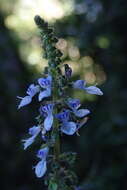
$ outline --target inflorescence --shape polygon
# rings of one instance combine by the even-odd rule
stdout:
[[[61,51],[56,48],[56,44],[58,40],[53,33],[53,29],[49,27],[47,23],[39,16],[35,16],[35,24],[39,27],[44,51],[44,58],[48,59],[48,67],[45,68],[42,78],[38,79],[36,84],[32,84],[28,87],[25,97],[17,97],[21,100],[18,106],[18,110],[19,109],[31,103],[34,96],[38,96],[38,100],[40,103],[39,114],[37,118],[37,124],[28,130],[29,138],[22,140],[25,151],[35,140],[39,135],[41,140],[41,145],[36,155],[39,160],[35,167],[34,166],[36,176],[39,178],[43,177],[45,174],[45,183],[48,187],[49,190],[71,190],[75,189],[77,179],[75,174],[72,170],[72,166],[74,162],[75,158],[75,153],[70,152],[68,153],[60,153],[60,138],[63,133],[67,135],[71,135],[78,134],[79,129],[84,126],[87,121],[87,116],[91,112],[87,109],[80,108],[81,106],[80,100],[68,96],[67,92],[69,88],[78,89],[90,94],[103,95],[102,91],[98,87],[94,86],[87,86],[85,80],[78,80],[74,82],[71,81],[72,71],[71,67],[67,64],[63,65],[64,69],[64,73],[62,72],[61,67],[61,59],[62,55]]]

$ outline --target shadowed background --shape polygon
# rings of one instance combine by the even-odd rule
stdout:
[[[44,189],[43,184],[43,179],[37,179],[32,168],[36,162],[35,153],[36,155],[36,145],[34,145],[26,151],[23,150],[21,139],[25,138],[28,128],[35,124],[35,118],[37,114],[38,105],[35,101],[30,105],[23,108],[19,111],[17,111],[18,100],[16,95],[24,96],[28,86],[40,76],[47,62],[43,57],[43,51],[41,47],[39,32],[33,21],[34,15],[39,14],[53,26],[55,27],[55,33],[60,39],[57,46],[63,53],[63,63],[69,64],[73,69],[73,80],[81,78],[86,80],[89,85],[93,85],[97,83],[104,93],[103,97],[92,96],[76,90],[71,96],[81,98],[83,106],[91,110],[91,114],[88,123],[80,131],[81,136],[68,137],[64,136],[62,143],[64,143],[63,151],[68,150],[72,150],[78,153],[76,164],[76,171],[79,178],[79,185],[82,185],[82,190],[127,190],[127,184],[126,180],[127,170],[127,110],[126,106],[127,98],[127,76],[126,72],[127,68],[127,42],[126,38],[127,32],[126,26],[127,14],[127,2],[123,0],[110,1],[98,0],[35,0],[0,0],[0,127],[0,183],[1,190],[25,190]]]

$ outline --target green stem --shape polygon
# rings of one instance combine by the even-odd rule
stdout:
[[[55,162],[59,162],[60,148],[60,143],[59,128],[59,124],[57,119],[55,118],[54,117],[53,131],[53,135],[55,135],[55,139],[54,150],[54,158]],[[55,73],[54,74],[54,82],[53,97],[53,102],[57,102],[56,101],[58,97],[58,95],[56,83],[57,81]],[[57,190],[59,190],[59,171],[57,170],[55,174],[55,177],[57,185],[58,185]],[[57,106],[56,108],[55,106],[54,113],[55,114],[59,113],[58,112]]]
[[[60,151],[60,145],[59,130],[59,126],[58,121],[55,117],[54,122],[54,126],[53,133],[55,134],[55,138],[54,153],[55,158],[58,162]],[[56,84],[55,77],[54,80],[54,86],[53,99],[54,103],[57,99],[57,88],[55,84]],[[55,114],[59,113],[57,112],[57,108],[55,108],[54,113]]]
[[[54,155],[56,160],[58,161],[59,160],[60,148],[60,141],[58,127],[58,123],[56,120],[54,123],[54,130],[56,134],[56,141],[54,147]]]

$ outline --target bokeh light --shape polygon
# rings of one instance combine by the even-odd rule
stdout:
[[[6,26],[13,31],[13,35],[17,36],[18,40],[21,42],[19,48],[21,59],[32,67],[34,66],[37,72],[41,73],[45,66],[46,66],[47,62],[43,57],[43,51],[39,45],[40,41],[38,34],[36,34],[37,30],[33,19],[36,14],[40,15],[49,22],[52,23],[56,21],[57,19],[61,19],[66,16],[76,11],[80,10],[81,14],[81,10],[86,12],[86,19],[93,17],[89,15],[93,15],[95,20],[99,13],[102,9],[101,4],[98,2],[94,8],[93,1],[86,1],[76,5],[74,8],[74,1],[72,0],[65,1],[53,0],[35,0],[37,1],[31,0],[20,0],[15,2],[12,13],[7,16],[5,20]],[[64,63],[69,64],[72,68],[75,74],[80,72],[80,74],[89,84],[93,84],[96,82],[99,84],[104,82],[106,78],[102,68],[101,69],[102,72],[95,72],[100,74],[99,75],[94,73],[94,68],[93,70],[95,64],[92,57],[88,56],[82,57],[79,48],[76,44],[74,38],[68,36],[68,38],[60,38],[56,46],[62,51],[63,55],[63,59]],[[99,47],[103,48],[107,48],[109,46],[109,42],[107,38],[103,37],[99,37],[96,41]]]
[[[41,16],[50,23],[52,23],[56,21],[54,20],[60,19],[66,15],[70,15],[73,10],[73,2],[72,0],[68,0],[68,1],[63,3],[58,0],[35,0],[37,1],[31,0],[20,0],[15,2],[12,13],[7,16],[5,20],[5,25],[14,32],[13,33],[12,35],[15,35],[21,42],[19,49],[20,55],[21,55],[21,59],[27,63],[31,66],[33,66],[34,65],[38,72],[42,72],[42,71],[47,63],[47,61],[41,57],[43,57],[43,52],[40,47],[39,44],[40,43],[39,38],[35,33],[36,27],[34,22],[33,19],[36,14],[38,14]],[[60,50],[67,48],[64,46],[67,46],[67,41],[63,40],[64,41],[59,42],[62,49]]]

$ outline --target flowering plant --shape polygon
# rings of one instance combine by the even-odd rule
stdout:
[[[37,156],[39,159],[39,161],[34,168],[35,169],[35,173],[38,178],[45,177],[45,183],[48,187],[48,190],[72,190],[76,189],[77,178],[75,174],[72,170],[72,166],[75,160],[75,153],[70,152],[66,153],[60,153],[60,140],[61,134],[70,135],[78,134],[79,129],[84,126],[87,121],[87,116],[91,112],[87,109],[80,108],[81,106],[80,100],[68,96],[67,92],[68,88],[72,88],[80,90],[90,94],[103,95],[102,91],[98,87],[94,86],[86,86],[86,82],[83,80],[78,80],[74,82],[71,81],[72,70],[70,66],[67,64],[64,65],[64,73],[62,73],[61,68],[61,59],[62,53],[55,46],[58,41],[58,39],[53,35],[53,31],[44,20],[39,17],[41,16],[35,16],[35,22],[41,31],[41,34],[43,46],[45,52],[44,57],[48,59],[48,67],[46,67],[43,76],[37,80],[37,84],[31,84],[25,93],[28,94],[24,97],[17,97],[21,100],[19,104],[18,109],[19,109],[31,103],[33,97],[38,95],[38,100],[40,103],[39,114],[37,118],[37,124],[29,129],[28,134],[29,132],[30,137],[26,139],[22,140],[25,149],[27,149],[36,139],[39,134],[42,143],[38,149]]]

